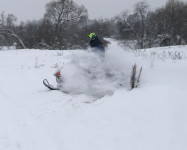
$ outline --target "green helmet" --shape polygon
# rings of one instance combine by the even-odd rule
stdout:
[[[89,36],[90,40],[91,39],[97,36],[96,35],[95,33],[91,33]]]

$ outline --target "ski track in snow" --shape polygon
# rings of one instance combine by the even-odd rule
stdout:
[[[75,51],[63,51],[35,50],[10,50],[0,51],[0,115],[0,150],[76,150],[125,150],[185,150],[187,146],[186,142],[187,140],[187,91],[187,82],[186,78],[187,74],[186,46],[179,46],[133,51],[123,51],[115,40],[110,40],[111,42],[107,52],[108,58],[116,58],[111,60],[111,64],[121,67],[120,65],[125,63],[126,72],[130,75],[132,64],[137,63],[138,67],[143,66],[143,69],[140,87],[131,91],[127,87],[118,89],[113,95],[108,95],[92,103],[96,98],[85,94],[77,95],[66,94],[59,91],[50,91],[42,84],[42,80],[46,78],[53,84],[57,84],[53,75],[56,70],[72,60],[74,54],[84,54],[84,51],[79,50]]]

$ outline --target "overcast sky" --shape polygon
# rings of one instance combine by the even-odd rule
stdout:
[[[45,11],[45,4],[53,0],[0,0],[0,12],[5,11],[6,15],[8,13],[12,13],[17,17],[19,21],[24,21],[29,20],[38,19],[42,18]],[[96,18],[102,18],[100,17],[106,18],[110,18],[116,15],[125,10],[127,10],[131,11],[135,3],[136,3],[142,0],[73,0],[78,4],[83,4],[88,10],[89,16],[91,19]],[[155,8],[163,6],[166,2],[168,0],[147,0],[148,4],[149,4],[151,9],[155,9]],[[186,2],[187,2],[187,0],[182,0]]]

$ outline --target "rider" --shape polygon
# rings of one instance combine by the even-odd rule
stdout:
[[[105,54],[105,48],[103,44],[100,40],[95,33],[90,33],[89,37],[90,39],[90,46],[95,49],[95,52],[102,56],[106,55]]]

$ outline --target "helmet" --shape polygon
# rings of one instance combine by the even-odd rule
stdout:
[[[89,38],[92,39],[96,37],[96,34],[94,33],[90,33]]]

